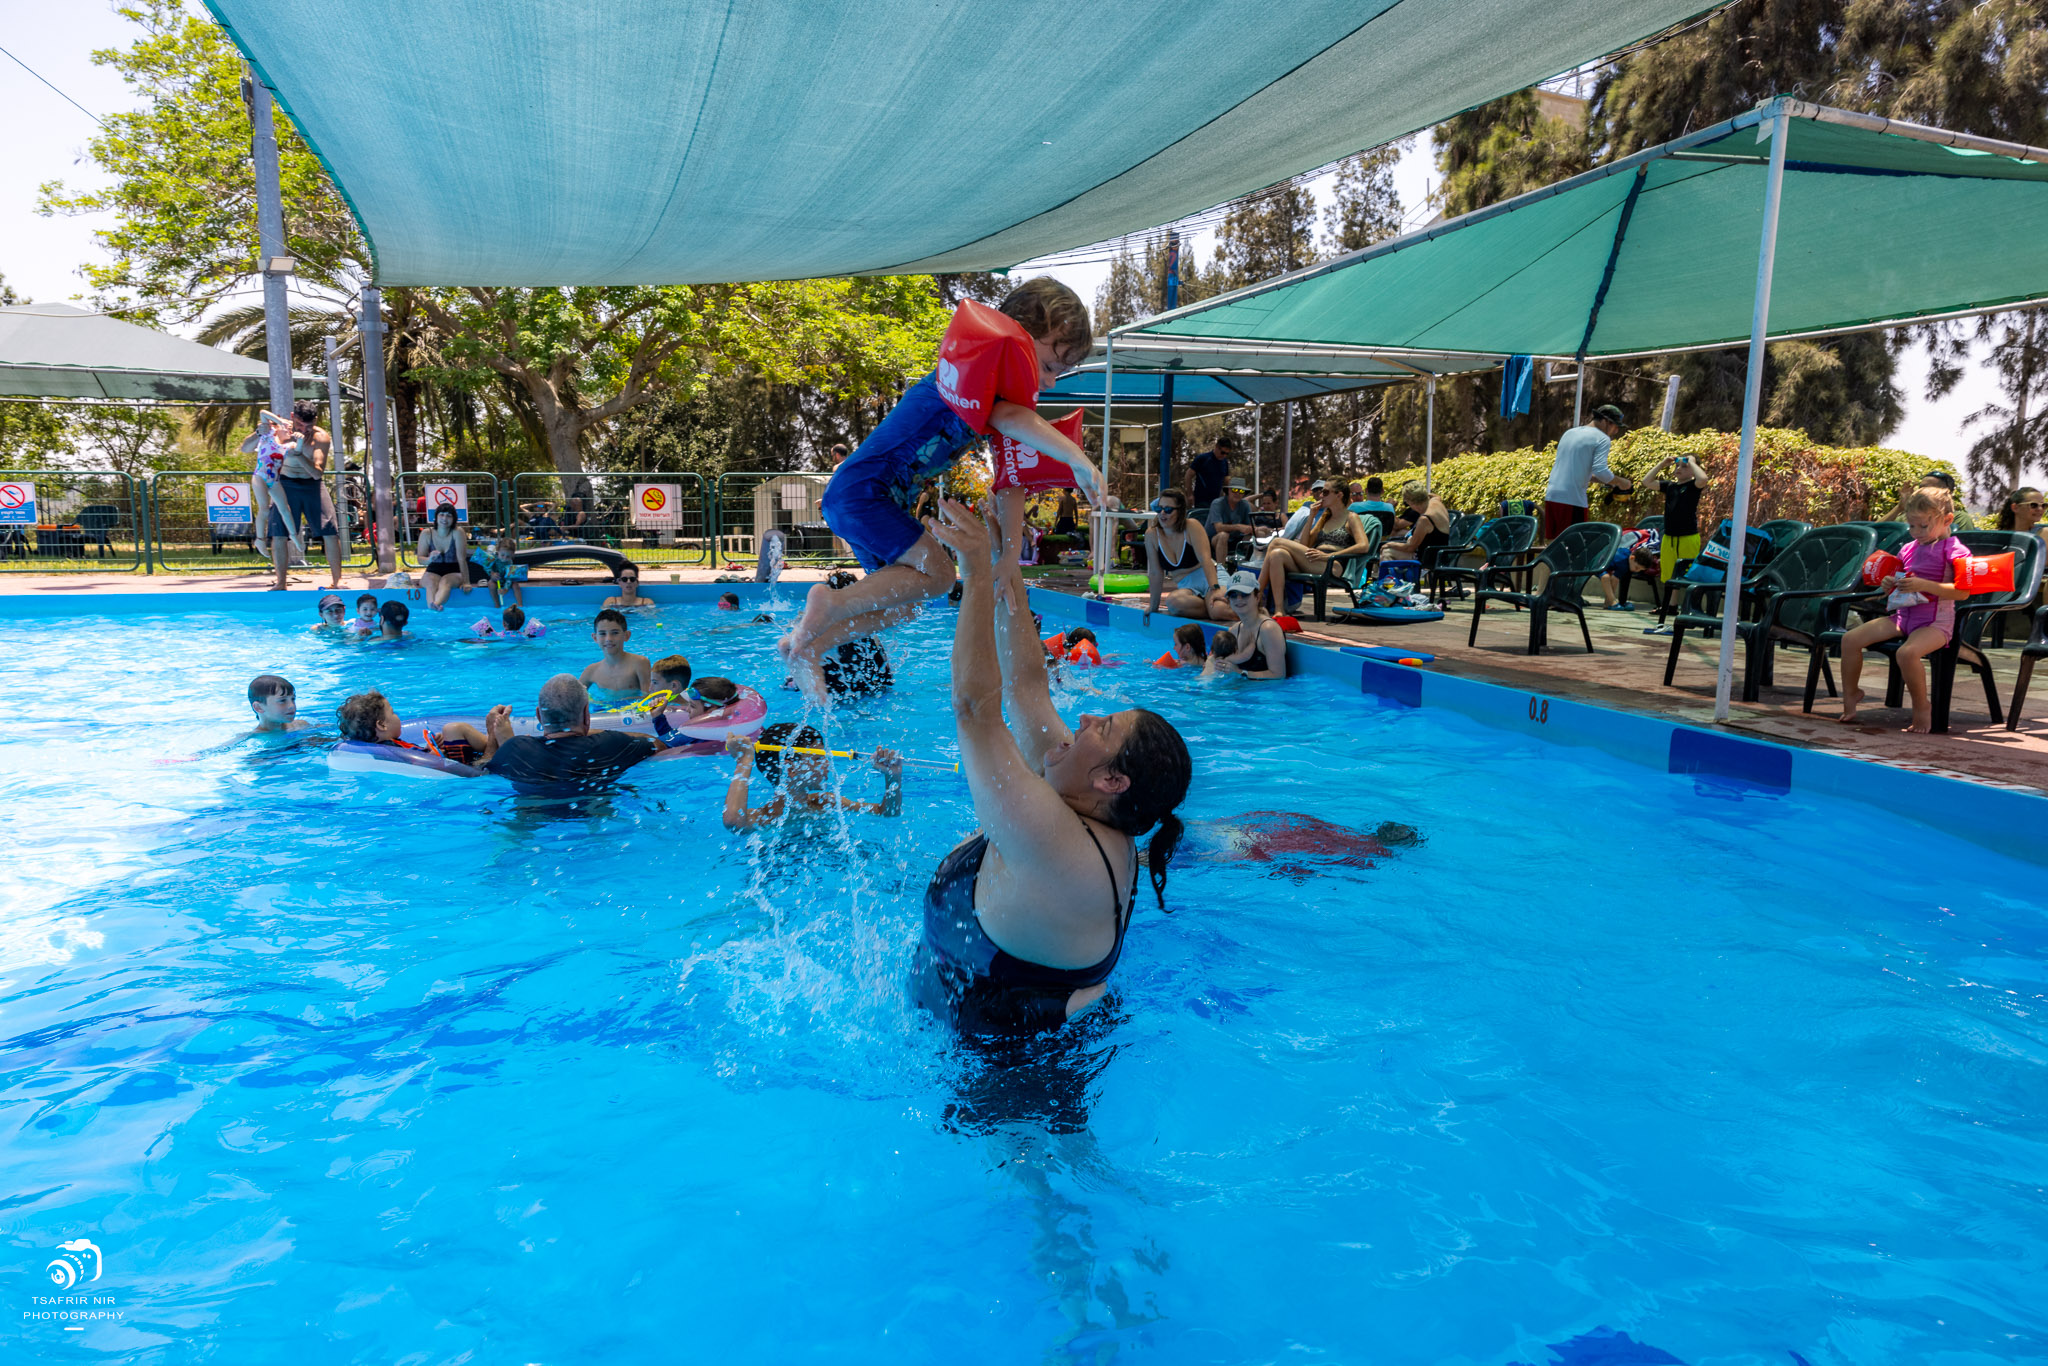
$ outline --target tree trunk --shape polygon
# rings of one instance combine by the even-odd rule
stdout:
[[[581,425],[574,414],[558,409],[549,415],[545,423],[549,454],[557,471],[563,474],[582,474],[584,470],[580,447]]]

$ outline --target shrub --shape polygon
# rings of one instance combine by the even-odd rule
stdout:
[[[1901,490],[1933,468],[1958,473],[1949,462],[1879,447],[1836,448],[1814,444],[1802,430],[1759,428],[1752,477],[1752,521],[1794,517],[1817,525],[1881,517],[1895,505]],[[1434,464],[1434,488],[1450,508],[1493,514],[1503,499],[1542,499],[1555,452],[1555,442],[1542,448],[1496,453],[1466,453]],[[1624,434],[1609,453],[1610,468],[1642,485],[1666,456],[1692,455],[1712,482],[1700,505],[1703,524],[1710,527],[1729,512],[1736,471],[1739,434],[1708,431],[1679,435],[1648,427]],[[1663,510],[1660,496],[1651,482],[1631,496],[1596,490],[1591,499],[1593,516],[1626,525]],[[1381,474],[1390,489],[1424,476],[1420,465]]]

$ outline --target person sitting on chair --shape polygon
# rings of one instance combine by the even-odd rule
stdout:
[[[1404,540],[1386,543],[1381,548],[1381,563],[1401,560],[1424,561],[1426,554],[1449,542],[1450,515],[1443,501],[1422,483],[1416,480],[1405,485],[1402,494],[1409,529]]]
[[[1232,477],[1225,482],[1225,491],[1209,504],[1205,525],[1211,536],[1212,559],[1219,564],[1228,558],[1232,542],[1252,537],[1254,529],[1252,505],[1245,496],[1248,487],[1243,479]]]
[[[1358,515],[1350,510],[1347,489],[1340,483],[1318,483],[1319,495],[1315,509],[1304,526],[1300,540],[1277,538],[1269,544],[1260,573],[1260,588],[1275,615],[1286,611],[1287,576],[1291,573],[1318,575],[1326,573],[1334,560],[1370,553],[1372,544]],[[1217,620],[1236,620],[1236,612]]]

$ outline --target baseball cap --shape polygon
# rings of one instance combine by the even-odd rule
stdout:
[[[1935,470],[1922,475],[1920,482],[1924,485],[1931,482],[1938,483],[1943,487],[1952,491],[1956,486],[1956,481],[1953,476],[1943,471]]]
[[[1238,570],[1227,576],[1221,586],[1226,595],[1233,593],[1256,595],[1259,590],[1259,577],[1247,570]]]
[[[1312,492],[1321,491],[1327,487],[1327,482],[1321,479],[1317,479],[1311,483],[1310,488]]]
[[[1625,414],[1617,405],[1605,404],[1594,409],[1592,414],[1593,418],[1608,421],[1625,428],[1628,424]]]

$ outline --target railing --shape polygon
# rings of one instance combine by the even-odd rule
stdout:
[[[713,563],[712,533],[718,518],[704,479],[693,473],[649,472],[615,472],[562,475],[550,471],[518,473],[510,483],[505,514],[519,534],[522,546],[533,547],[565,542],[581,542],[613,548],[636,563],[647,565],[697,565]]]
[[[0,571],[41,573],[131,571],[145,563],[147,492],[124,473],[52,470],[0,471]]]
[[[421,567],[417,557],[418,534],[442,506],[454,507],[473,547],[488,547],[505,527],[503,497],[499,480],[489,472],[451,471],[433,473],[416,471],[397,473],[394,512],[394,537],[398,544],[399,563],[408,569]]]
[[[256,527],[252,502],[249,470],[223,471],[160,471],[150,479],[148,554],[156,566],[182,573],[230,572],[243,573],[270,568],[271,560],[256,553]],[[364,511],[369,504],[367,487],[360,474],[344,475],[346,507],[333,509],[333,478],[321,477],[323,514],[332,514],[343,539],[345,568],[366,569],[375,564],[364,524]],[[322,539],[308,534],[306,563],[324,564],[325,554]]]
[[[719,478],[716,491],[719,511],[718,552],[721,560],[751,561],[757,557],[760,534],[775,527],[785,532],[785,559],[791,562],[826,563],[854,559],[850,548],[831,534],[822,514],[821,501],[829,476],[821,473],[728,472]]]

